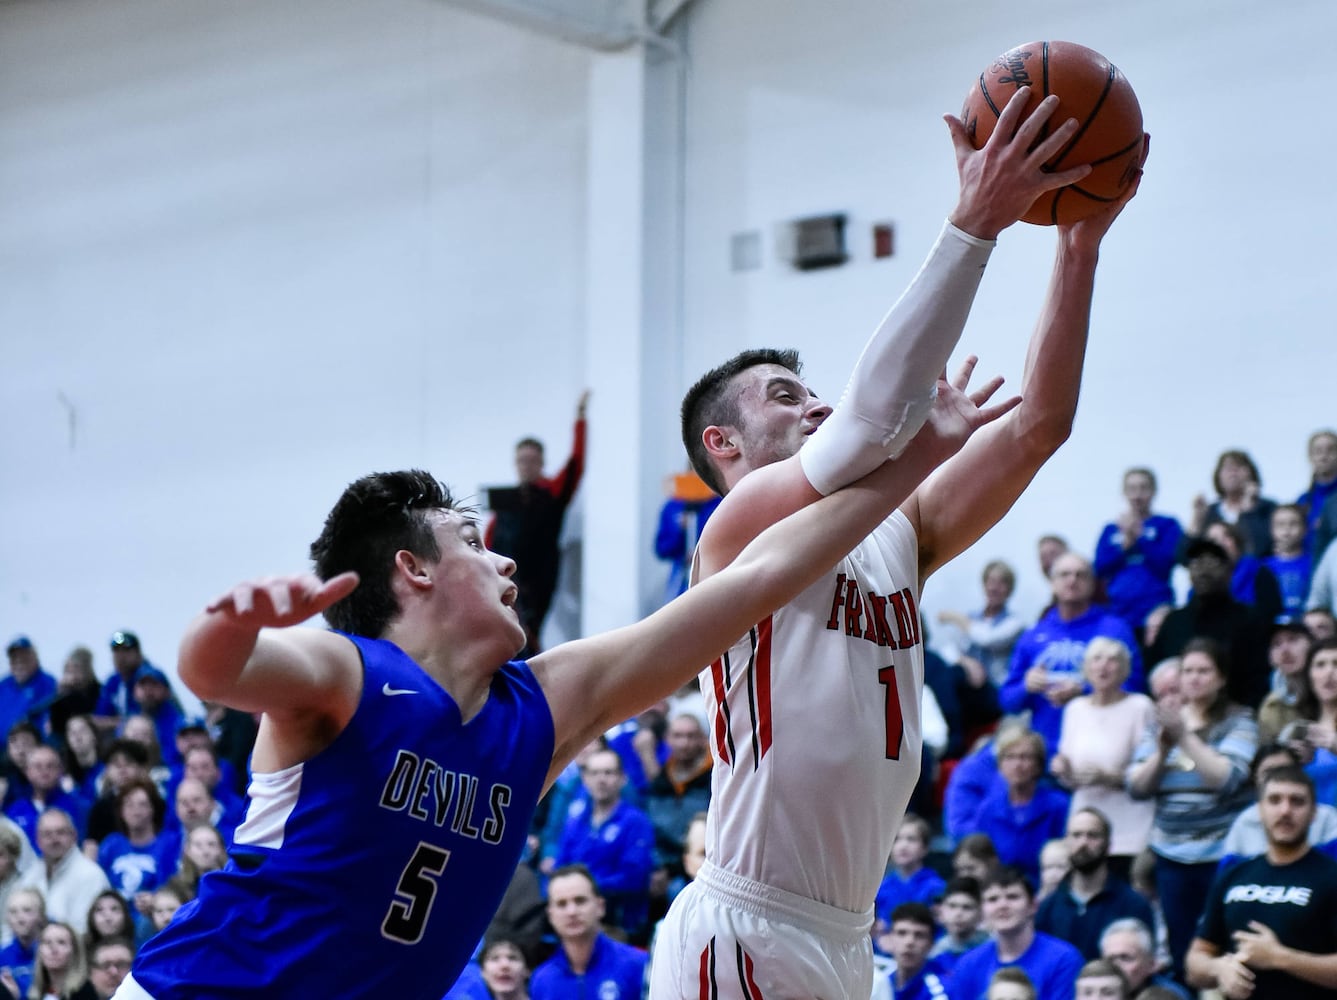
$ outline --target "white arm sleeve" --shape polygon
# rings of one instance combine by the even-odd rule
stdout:
[[[959,339],[994,243],[968,235],[947,222],[923,266],[868,341],[836,408],[799,451],[800,462],[811,485],[825,495],[861,478],[900,453],[922,426],[935,399],[937,380]]]

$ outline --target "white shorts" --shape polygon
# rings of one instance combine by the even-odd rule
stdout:
[[[861,914],[835,908],[721,870],[707,862],[692,883],[678,895],[659,929],[650,966],[650,1000],[863,1000],[872,994],[873,970],[871,941],[872,911]]]

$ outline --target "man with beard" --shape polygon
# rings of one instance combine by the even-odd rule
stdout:
[[[1258,801],[1268,846],[1265,854],[1236,865],[1219,876],[1208,895],[1203,916],[1186,960],[1186,977],[1191,988],[1219,990],[1227,1000],[1273,1000],[1309,1000],[1332,996],[1337,987],[1337,863],[1311,848],[1307,835],[1316,810],[1313,780],[1299,767],[1285,766],[1264,773]]]
[[[1150,926],[1154,926],[1154,918],[1149,903],[1125,881],[1109,871],[1110,823],[1098,809],[1082,808],[1068,818],[1066,837],[1071,871],[1041,904],[1036,917],[1036,929],[1064,938],[1075,946],[1087,962],[1101,957],[1100,938],[1106,927],[1118,919],[1135,918]]]

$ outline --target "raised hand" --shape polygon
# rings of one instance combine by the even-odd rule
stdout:
[[[955,378],[949,382],[944,371],[937,384],[937,396],[926,422],[911,444],[910,448],[931,448],[950,456],[958,451],[976,430],[998,419],[1022,402],[1018,395],[997,404],[986,405],[1004,382],[1002,376],[995,376],[976,391],[968,393],[967,389],[978,360],[976,356],[970,355],[966,360]]]
[[[1144,134],[1142,156],[1136,173],[1124,193],[1107,207],[1081,220],[1059,227],[1060,237],[1067,245],[1095,250],[1116,218],[1137,193],[1143,176],[1143,168],[1148,157],[1151,139],[1149,134]]]
[[[305,573],[263,578],[238,584],[208,605],[206,612],[222,614],[237,624],[257,628],[281,628],[298,624],[323,611],[352,592],[360,582],[357,573],[349,571],[325,581],[310,573]]]
[[[949,219],[962,230],[983,239],[993,239],[1004,229],[1016,222],[1043,193],[1080,181],[1092,170],[1088,164],[1057,171],[1045,170],[1045,165],[1075,136],[1080,124],[1072,117],[1044,137],[1044,129],[1060,103],[1057,96],[1048,95],[1028,117],[1022,117],[1031,93],[1030,87],[1019,88],[1000,115],[996,127],[981,149],[975,150],[965,124],[953,115],[944,115],[954,146],[960,180],[960,197]]]

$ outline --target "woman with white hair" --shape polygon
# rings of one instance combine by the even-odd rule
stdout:
[[[1068,702],[1063,711],[1058,751],[1051,763],[1052,774],[1072,792],[1071,811],[1094,807],[1111,820],[1110,865],[1117,874],[1127,879],[1133,858],[1147,846],[1154,816],[1154,802],[1133,799],[1125,787],[1125,772],[1139,741],[1156,714],[1154,704],[1147,696],[1122,690],[1131,668],[1131,650],[1121,641],[1099,636],[1087,643],[1082,670],[1091,692]]]

